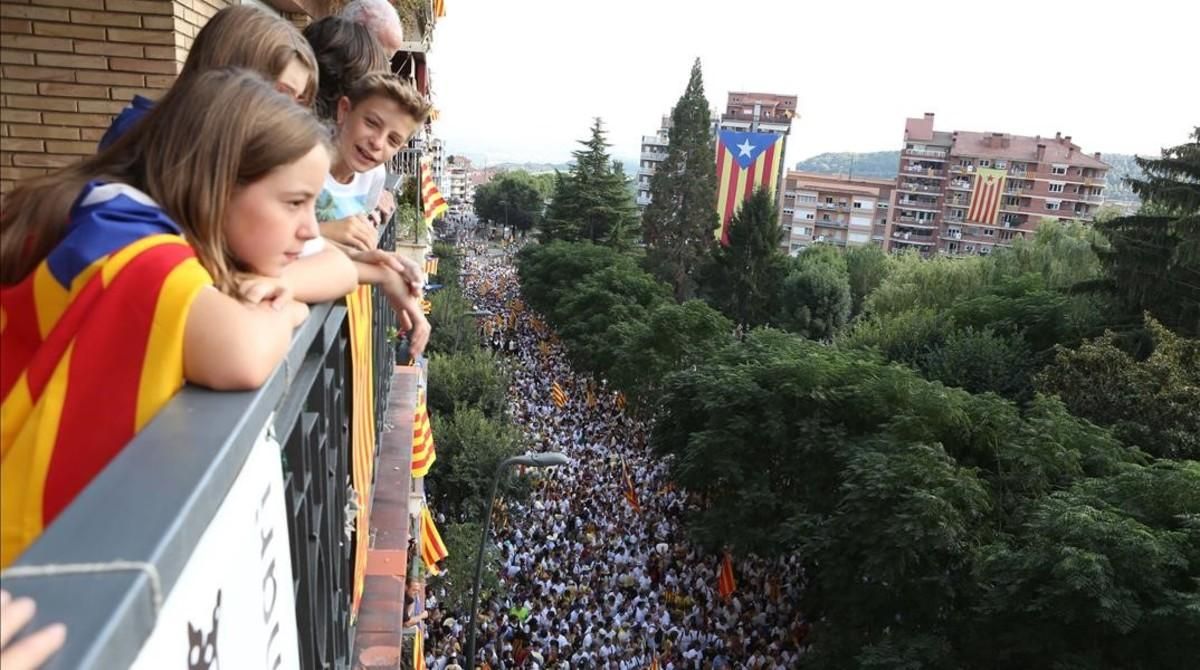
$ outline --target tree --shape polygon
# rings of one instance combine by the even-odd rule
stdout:
[[[427,402],[432,415],[447,415],[458,411],[460,407],[467,406],[482,412],[487,417],[499,420],[505,417],[507,405],[508,376],[500,367],[491,352],[475,344],[471,349],[452,355],[433,354],[430,358],[428,368],[429,381]]]
[[[783,233],[778,224],[778,212],[771,192],[765,187],[758,190],[744,202],[731,223],[728,246],[720,246],[711,240],[707,243],[713,252],[701,271],[699,290],[707,302],[742,326],[756,326],[768,323],[773,315],[786,257],[780,247]]]
[[[1106,274],[1103,281],[1089,284],[1091,288],[1101,288],[1119,300],[1130,320],[1135,321],[1145,311],[1167,327],[1192,336],[1200,335],[1200,127],[1196,127],[1189,142],[1163,150],[1159,159],[1136,157],[1136,162],[1145,174],[1144,178],[1126,180],[1145,204],[1139,214],[1098,222],[1095,227],[1107,238],[1109,247],[1097,249]]]
[[[1058,394],[1073,414],[1111,428],[1122,441],[1160,457],[1200,459],[1200,341],[1175,335],[1151,318],[1147,318],[1146,328],[1151,335],[1153,351],[1146,359],[1139,360],[1124,350],[1118,336],[1110,332],[1075,349],[1059,348],[1054,361],[1037,379],[1041,392]]]
[[[544,208],[544,199],[530,175],[524,171],[502,172],[486,184],[476,189],[474,205],[475,212],[482,218],[498,224],[510,225],[519,230],[528,231],[540,222]]]
[[[652,201],[643,214],[643,238],[648,248],[647,263],[657,276],[671,284],[676,300],[682,302],[695,294],[695,279],[693,274],[711,247],[719,221],[716,211],[716,179],[711,115],[704,89],[700,62],[698,58],[693,65],[687,87],[673,109],[667,155],[651,179],[650,188]]]
[[[831,338],[842,329],[849,319],[853,307],[846,258],[835,249],[825,245],[818,245],[807,249],[798,256],[790,259],[779,292],[778,311],[772,320],[781,327],[811,339],[823,340]]]
[[[534,309],[552,318],[557,306],[574,292],[577,286],[594,273],[606,268],[618,268],[630,273],[642,273],[633,257],[608,247],[582,242],[573,243],[554,242],[549,244],[527,246],[519,252],[517,266],[524,297]]]
[[[450,285],[430,294],[431,311],[428,316],[432,329],[427,349],[430,354],[448,354],[469,353],[479,348],[478,325],[472,313],[474,307],[459,291],[456,285]]]
[[[608,145],[601,120],[596,118],[591,129],[591,138],[579,141],[583,148],[573,152],[574,161],[569,174],[557,177],[554,195],[546,214],[546,224],[542,230],[542,240],[587,241],[619,248],[628,248],[631,244],[636,226],[636,210],[626,186],[625,176],[608,154]]]
[[[440,604],[446,612],[465,612],[469,610],[472,591],[474,570],[483,524],[475,522],[449,523],[439,529],[449,554],[442,565],[444,571],[440,576],[430,578],[429,583],[433,586],[445,586],[445,597]],[[494,594],[502,590],[503,585],[499,577],[499,568],[502,564],[499,548],[490,539],[484,546],[485,553],[481,581],[481,593]]]
[[[460,404],[455,411],[449,414],[436,412],[431,414],[432,427],[437,447],[437,463],[430,471],[427,481],[439,508],[456,518],[482,520],[490,500],[491,486],[499,463],[505,459],[520,454],[521,433],[514,427],[491,418],[475,407]],[[509,478],[504,485],[516,493],[523,487],[522,480]]]
[[[845,258],[851,296],[851,316],[856,316],[862,312],[865,299],[885,280],[891,270],[890,256],[880,247],[873,244],[846,249]]]

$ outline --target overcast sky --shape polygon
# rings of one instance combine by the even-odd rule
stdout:
[[[434,129],[451,151],[494,163],[506,161],[566,162],[595,115],[604,118],[615,157],[637,159],[641,134],[653,134],[661,117],[682,94],[693,58],[701,57],[709,105],[722,107],[730,89],[798,95],[798,114],[789,141],[787,164],[821,152],[898,149],[906,117],[934,111],[938,130],[1002,131],[1028,135],[1066,133],[1087,152],[1156,153],[1161,147],[1181,143],[1200,119],[1200,2],[1185,0],[1102,2],[1075,0],[995,0],[991,2],[924,0],[446,0],[448,15],[439,21],[430,58],[436,104],[441,115]]]

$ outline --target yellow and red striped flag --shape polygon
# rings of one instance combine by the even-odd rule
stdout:
[[[438,272],[438,262],[439,258],[436,256],[427,256],[425,260],[425,273],[428,275],[435,276]]]
[[[422,559],[428,572],[435,576],[441,574],[441,570],[437,564],[448,556],[448,551],[437,529],[430,511],[427,505],[423,505],[421,514],[420,537],[420,547]]]
[[[717,590],[720,597],[726,600],[736,591],[736,583],[733,572],[732,560],[729,553],[725,552],[718,572],[717,585]]]
[[[718,186],[717,210],[720,224],[714,235],[724,246],[729,244],[729,225],[742,202],[749,197],[761,186],[765,186],[772,192],[776,191],[783,155],[784,135],[772,133],[756,133],[721,130],[717,142],[716,167]]]
[[[422,299],[419,303],[423,313],[427,315],[431,313],[432,309],[432,304],[430,300],[426,299]]]
[[[593,390],[589,387],[586,393],[586,404],[589,409],[595,407],[597,403],[597,398]]]
[[[432,432],[430,419],[424,395],[423,393],[418,400],[413,426],[412,455],[411,469],[413,477],[425,477],[436,460],[436,450]]]
[[[970,204],[967,215],[967,222],[994,225],[1000,208],[1000,203],[1007,174],[1005,170],[990,168],[981,168],[976,171]]]
[[[431,226],[436,219],[448,211],[448,205],[434,182],[432,165],[430,156],[424,156],[420,161],[421,184],[422,194],[422,209],[426,226]]]
[[[627,402],[626,398],[623,392],[618,391],[615,395],[614,403],[619,410],[624,410],[626,406]]]
[[[622,473],[625,485],[625,489],[624,496],[636,513],[641,514],[640,503],[632,480],[629,474],[626,462],[622,455],[621,460]]]
[[[414,635],[413,650],[414,657],[412,666],[414,670],[427,670],[427,666],[425,661],[424,648],[424,625],[422,624],[417,627],[416,635]]]
[[[552,385],[551,392],[551,399],[558,408],[563,408],[568,402],[568,396],[556,380]]]
[[[445,0],[433,0],[433,9],[435,18],[440,18],[445,16]]]

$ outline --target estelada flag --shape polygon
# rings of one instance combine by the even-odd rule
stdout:
[[[125,184],[90,182],[73,205],[64,238],[22,282],[0,289],[0,532],[0,565],[8,566],[155,415],[183,385],[183,335],[189,309],[196,295],[212,282],[175,223],[144,193]]]
[[[716,161],[716,174],[718,182],[717,212],[720,226],[715,232],[716,238],[724,245],[729,245],[729,224],[743,201],[748,198],[761,186],[765,186],[772,192],[776,191],[783,153],[784,135],[772,133],[757,133],[723,130],[718,134]]]
[[[990,168],[981,168],[976,171],[973,187],[971,200],[967,214],[967,222],[994,225],[1000,208],[1000,203],[1007,174],[1005,170]]]
[[[733,572],[732,560],[730,554],[726,552],[723,558],[718,572],[717,583],[717,589],[719,596],[723,599],[727,599],[736,591],[736,583]]]
[[[413,428],[411,469],[413,478],[425,477],[436,460],[436,450],[432,433],[431,422],[423,392],[418,399],[414,420]]]
[[[439,575],[441,571],[437,564],[448,556],[448,551],[437,529],[432,516],[427,506],[423,504],[421,514],[420,539],[421,556],[428,572],[433,575]]]

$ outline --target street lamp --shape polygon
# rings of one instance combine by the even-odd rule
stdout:
[[[476,655],[475,644],[477,625],[477,613],[484,554],[490,530],[491,511],[495,504],[499,483],[504,473],[510,466],[517,465],[536,468],[542,468],[570,464],[570,459],[562,453],[553,452],[527,454],[506,459],[499,464],[494,477],[490,500],[487,508],[477,558],[472,593],[466,654],[470,670],[476,669]]]

